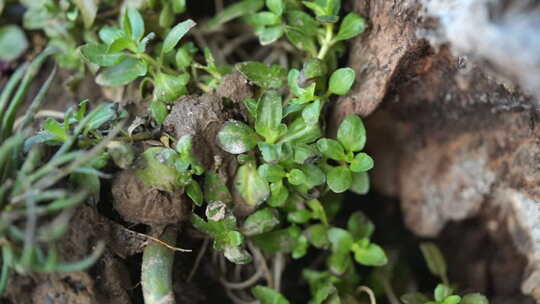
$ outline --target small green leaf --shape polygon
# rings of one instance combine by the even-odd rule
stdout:
[[[273,25],[275,26],[271,26],[265,27],[257,31],[256,34],[258,35],[260,44],[264,46],[270,44],[274,42],[283,36],[284,32],[284,27],[281,25]]]
[[[289,252],[293,251],[296,246],[297,240],[301,232],[299,228],[295,226],[290,226],[289,228],[277,230],[254,236],[251,239],[256,247],[262,250],[267,253],[285,252]]]
[[[366,238],[370,238],[374,231],[375,227],[373,223],[369,220],[365,214],[360,211],[352,213],[347,223],[347,229],[352,235],[355,240]]]
[[[292,28],[287,28],[286,33],[287,38],[294,46],[300,50],[306,51],[314,57],[317,55],[317,48],[315,44],[315,40],[313,36],[307,35],[301,31],[296,27]]]
[[[347,167],[341,166],[336,167],[332,167],[327,174],[327,183],[329,187],[333,192],[338,193],[344,192],[352,187],[353,181],[353,177],[351,171]]]
[[[119,117],[118,108],[116,104],[109,103],[92,112],[89,120],[84,130],[84,134],[91,130],[95,130],[99,128],[105,124],[114,120]]]
[[[231,262],[239,265],[248,264],[252,262],[252,258],[250,254],[245,249],[238,247],[226,247],[224,251],[224,256]]]
[[[342,21],[337,35],[334,39],[337,41],[342,40],[346,40],[354,37],[364,32],[366,25],[365,20],[356,13],[349,13]]]
[[[307,204],[312,211],[312,218],[320,220],[323,224],[328,225],[328,220],[324,208],[319,200],[315,199],[312,199],[307,202]]]
[[[304,79],[313,79],[318,77],[323,76],[327,73],[327,70],[326,63],[320,59],[312,58],[313,59],[308,59],[303,65],[301,73],[302,74]]]
[[[104,66],[106,67],[115,65],[122,61],[126,56],[122,53],[108,53],[108,46],[103,44],[87,44],[82,46],[80,50],[83,57],[90,62],[96,64],[100,66]]]
[[[298,169],[293,169],[287,173],[287,177],[290,184],[291,183],[293,185],[299,185],[304,184],[306,180],[306,176],[303,171],[302,171]]]
[[[350,170],[354,172],[364,172],[369,170],[373,168],[373,159],[367,154],[362,152],[357,154],[356,154],[354,159],[353,160],[350,165]]]
[[[167,149],[159,147],[153,147],[144,151],[138,161],[137,168],[134,174],[143,181],[146,185],[154,187],[163,191],[172,192],[176,185],[177,176],[177,172],[175,168],[166,165],[162,155],[172,149]]]
[[[350,68],[340,68],[332,73],[329,82],[329,91],[334,94],[339,95],[344,95],[348,93],[352,86],[354,82],[355,78],[355,71]]]
[[[381,247],[375,244],[371,243],[366,247],[358,246],[356,245],[352,246],[352,250],[354,253],[355,260],[359,263],[363,265],[370,266],[381,266],[385,265],[388,261],[386,255]]]
[[[290,222],[298,224],[302,224],[308,222],[312,217],[312,213],[308,210],[304,209],[300,209],[287,213],[287,218]]]
[[[348,151],[356,152],[361,150],[364,148],[366,141],[366,133],[365,128],[359,116],[352,114],[346,117],[342,122],[338,130],[337,137],[338,141],[342,144],[344,148]]]
[[[91,27],[94,21],[98,9],[97,0],[74,0],[75,5],[76,4],[80,11],[82,15],[84,24],[87,29]]]
[[[366,194],[369,192],[369,177],[367,173],[365,172],[352,172],[352,184],[350,190],[357,194],[361,195]]]
[[[344,149],[341,143],[333,139],[323,138],[317,141],[317,147],[320,152],[325,156],[329,158],[333,159],[337,161],[341,161],[346,160],[346,157]]]
[[[216,29],[220,25],[242,16],[259,11],[264,5],[264,0],[242,0],[226,7],[224,10],[213,18],[205,25],[205,29],[211,31]]]
[[[310,189],[317,186],[322,185],[326,182],[326,176],[322,169],[317,166],[318,165],[311,164],[307,164],[302,167],[302,170],[305,176],[305,180],[303,184],[304,184]]]
[[[7,25],[0,27],[0,61],[11,61],[16,59],[23,54],[26,50],[28,46],[28,42],[23,30],[19,26],[15,25]]]
[[[154,78],[154,84],[153,99],[156,101],[160,101],[165,103],[169,103],[174,101],[181,96],[186,94],[187,90],[186,86],[189,82],[190,76],[188,73],[185,73],[177,75],[173,75],[162,73],[158,73]]]
[[[298,259],[303,257],[306,255],[309,244],[306,237],[302,235],[300,235],[297,239],[296,245],[294,249],[293,250],[291,255],[293,259]]]
[[[314,162],[319,156],[318,152],[314,145],[300,144],[301,145],[296,145],[294,148],[294,161],[299,164],[305,164]]]
[[[252,62],[244,62],[237,65],[236,68],[250,81],[259,86],[264,88],[275,89],[281,88],[286,75],[286,71],[282,66],[276,65],[268,66],[264,63],[256,62],[250,61]]]
[[[429,298],[423,294],[416,292],[412,292],[414,293],[409,293],[404,295],[400,298],[403,303],[406,304],[424,304],[429,301]]]
[[[234,154],[240,154],[248,151],[254,148],[259,140],[259,138],[255,132],[250,127],[243,123],[238,121],[230,120],[232,121],[227,122],[224,126],[219,132],[217,136],[220,147],[227,152]]]
[[[185,70],[190,66],[193,61],[193,57],[192,55],[184,45],[177,50],[175,57],[175,62],[178,67],[183,70]]]
[[[269,182],[277,182],[282,180],[282,179],[286,174],[286,173],[282,167],[278,165],[274,164],[264,164],[258,167],[258,171],[259,175]]]
[[[306,230],[306,234],[307,238],[311,244],[317,248],[325,248],[329,246],[330,244],[327,233],[328,233],[328,228],[326,225],[322,224],[317,224],[309,226]]]
[[[444,304],[458,304],[462,303],[461,301],[461,297],[457,295],[452,295],[448,297],[441,303]]]
[[[266,208],[259,210],[247,217],[242,226],[241,230],[244,235],[249,236],[257,235],[271,231],[277,226],[279,225],[280,221],[278,217],[278,213],[276,209],[272,208]]]
[[[352,264],[350,256],[348,252],[344,253],[340,252],[334,252],[328,257],[327,262],[329,269],[332,273],[333,274],[338,276],[342,275],[350,268]]]
[[[265,93],[260,100],[258,105],[257,116],[255,124],[255,129],[257,133],[265,137],[266,141],[273,144],[282,133],[280,130],[284,127],[280,127],[283,109],[282,108],[282,102],[281,97],[278,92],[271,90]]]
[[[289,304],[289,301],[282,295],[278,292],[268,287],[259,285],[252,288],[251,291],[254,297],[259,300],[261,304]]]
[[[319,124],[307,125],[301,116],[289,124],[287,132],[279,140],[280,143],[290,143],[291,145],[306,144],[312,143],[316,140],[321,137],[321,130]]]
[[[438,284],[434,292],[434,297],[436,301],[441,302],[447,298],[447,297],[451,296],[453,292],[452,288],[449,287],[443,284]]]
[[[483,295],[478,293],[473,293],[469,294],[466,294],[459,303],[462,304],[489,304],[489,300]]]
[[[175,20],[175,15],[173,11],[171,3],[169,1],[165,1],[160,12],[158,22],[159,22],[159,26],[163,28],[170,28]]]
[[[162,124],[165,120],[168,114],[168,111],[165,104],[162,102],[158,101],[154,101],[150,103],[150,109],[152,116],[154,119],[158,124]]]
[[[118,64],[107,68],[100,73],[96,78],[97,84],[104,86],[108,86],[112,87],[122,85],[129,83],[139,77],[146,75],[147,71],[147,66],[145,61],[139,59],[131,58],[126,58]]]
[[[69,136],[65,129],[64,130],[64,125],[52,118],[47,118],[43,124],[43,126],[44,130],[48,132],[55,137],[54,138],[53,140],[56,140],[62,142],[66,141],[69,137]]]
[[[171,1],[174,13],[177,14],[183,13],[186,9],[186,0],[173,0]]]
[[[322,105],[320,99],[316,99],[315,101],[309,104],[304,108],[302,112],[302,116],[305,122],[309,125],[317,124],[319,122],[319,118],[321,113]]]
[[[425,259],[429,269],[432,274],[442,279],[445,284],[447,281],[447,266],[443,255],[437,246],[434,243],[426,242],[420,244],[420,248]]]
[[[318,2],[302,1],[303,4],[310,9],[317,15],[315,16],[321,16],[326,14],[326,12],[325,7],[320,6],[320,5]]]
[[[196,25],[195,21],[189,19],[180,23],[179,23],[172,28],[167,35],[163,43],[162,49],[161,53],[164,54],[174,49],[174,48],[180,40],[190,29]]]
[[[274,13],[280,16],[283,14],[284,9],[284,5],[283,0],[266,0],[266,6]]]
[[[262,203],[268,199],[270,195],[270,191],[268,183],[260,176],[253,162],[248,162],[240,167],[236,173],[234,180],[234,185],[236,189],[240,194],[244,200],[247,204],[252,206],[256,206]]]
[[[316,36],[318,27],[317,21],[310,15],[300,10],[292,10],[287,12],[287,17],[288,25],[292,27],[295,31],[299,31],[302,35],[310,37],[311,36]]]
[[[207,202],[214,202],[219,201],[224,203],[228,203],[232,202],[232,196],[227,186],[222,178],[216,173],[212,171],[208,171],[205,173],[204,190],[204,197]]]
[[[145,29],[144,28],[144,21],[141,15],[136,8],[127,8],[126,12],[127,18],[127,22],[129,25],[129,32],[131,37],[134,41],[138,41],[143,37]],[[125,26],[124,31],[128,32]],[[126,24],[126,20],[125,23],[123,24]]]
[[[200,186],[196,181],[192,181],[186,188],[186,192],[187,194],[197,206],[202,206],[203,200],[203,194]]]
[[[119,38],[124,36],[124,32],[120,29],[121,28],[104,26],[100,29],[98,34],[101,40],[107,44],[107,45],[111,45],[113,42]]]
[[[300,88],[299,83],[300,71],[295,69],[291,69],[288,74],[288,84],[291,91],[294,96],[298,97],[295,103],[299,103],[301,104],[306,103],[315,99],[316,98],[314,94],[315,90],[315,83],[311,84],[308,88]]]
[[[244,21],[249,24],[257,27],[273,25],[278,24],[282,21],[281,20],[280,16],[276,14],[271,12],[270,12],[265,11],[253,14],[246,16]]]
[[[274,207],[278,207],[283,205],[286,201],[289,195],[289,192],[286,186],[284,185],[282,180],[279,181],[274,183],[270,184],[271,195],[269,200],[267,202],[268,205]]]
[[[331,227],[333,228],[328,229],[328,238],[331,244],[331,248],[332,252],[345,254],[350,251],[354,241],[352,235],[346,230],[339,228]]]

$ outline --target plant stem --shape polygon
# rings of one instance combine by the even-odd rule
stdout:
[[[141,281],[144,300],[144,304],[175,304],[172,279],[172,269],[175,252],[167,248],[156,242],[150,242],[144,250],[143,255]],[[160,239],[164,242],[174,246],[177,234],[176,230],[172,227],[167,227]]]
[[[330,48],[332,47],[335,42],[333,40],[333,24],[327,24],[325,25],[326,29],[326,34],[324,38],[320,41],[321,45],[321,48],[317,56],[317,59],[323,60],[325,57]]]

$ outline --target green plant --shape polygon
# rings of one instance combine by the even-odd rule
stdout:
[[[432,243],[422,243],[420,247],[429,269],[431,273],[441,279],[442,283],[438,284],[435,289],[433,296],[434,300],[430,300],[428,296],[418,292],[405,294],[401,297],[401,301],[406,304],[489,304],[488,298],[478,293],[469,293],[462,296],[455,294],[455,290],[449,283],[447,273],[447,266],[444,257],[437,246]]]
[[[77,149],[73,144],[83,130],[87,129],[101,111],[102,107],[80,118],[78,126],[70,132],[62,133],[60,144],[51,157],[47,157],[44,146],[31,139],[28,128],[54,77],[54,71],[41,87],[19,123],[15,126],[15,113],[20,107],[30,84],[46,58],[55,51],[47,49],[31,63],[23,65],[13,74],[0,94],[0,173],[0,245],[2,252],[2,268],[0,278],[0,291],[5,289],[9,274],[13,270],[20,274],[26,275],[35,272],[57,272],[82,270],[92,265],[97,259],[104,248],[104,243],[99,243],[93,253],[83,260],[74,262],[63,262],[58,259],[57,242],[66,232],[75,207],[84,201],[89,194],[89,189],[67,186],[77,174],[85,174],[89,176],[102,176],[100,172],[91,168],[109,139],[104,139],[89,151]],[[110,137],[116,132],[111,132]]]

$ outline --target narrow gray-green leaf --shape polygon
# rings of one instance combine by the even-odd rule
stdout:
[[[163,43],[162,54],[166,53],[174,49],[174,48],[180,40],[190,29],[196,25],[194,21],[190,19],[182,22],[174,26],[167,35]]]

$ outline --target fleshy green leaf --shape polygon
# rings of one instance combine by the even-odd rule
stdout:
[[[346,157],[345,152],[341,143],[333,139],[323,138],[317,141],[317,147],[320,152],[325,156],[329,158],[333,159],[337,161],[342,161],[346,159]]]
[[[90,28],[92,25],[96,16],[96,14],[98,9],[97,4],[97,0],[74,0],[75,5],[76,4],[80,11],[82,15],[85,28]]]
[[[438,284],[436,288],[435,287],[434,296],[435,300],[441,302],[448,297],[452,295],[453,289],[443,284]]]
[[[203,202],[203,194],[200,186],[196,181],[192,181],[186,188],[186,193],[192,200],[197,206],[201,206]]]
[[[267,202],[268,205],[274,207],[278,207],[283,205],[286,201],[289,195],[289,192],[286,186],[284,185],[282,180],[279,181],[274,183],[270,184],[271,195],[269,200]]]
[[[205,173],[204,190],[204,197],[207,202],[212,202],[219,201],[224,203],[228,203],[232,202],[232,196],[228,188],[221,177],[216,173],[212,171],[208,171]]]
[[[131,58],[125,58],[123,61],[116,65],[107,68],[100,73],[96,78],[97,84],[104,86],[116,86],[123,85],[129,83],[139,77],[146,75],[147,71],[147,66],[145,61],[139,59]]]
[[[351,247],[354,254],[355,260],[359,263],[363,265],[370,266],[381,266],[385,265],[388,261],[386,255],[381,247],[375,244],[371,243],[367,247],[357,246],[357,244]]]
[[[346,117],[342,122],[338,129],[337,138],[346,150],[354,152],[360,151],[364,148],[366,141],[366,133],[365,128],[359,116],[352,114]]]
[[[163,43],[162,49],[161,53],[164,54],[174,49],[174,48],[180,40],[190,29],[196,25],[195,21],[189,19],[180,23],[179,23],[172,28],[167,35]]]
[[[282,133],[283,127],[280,126],[282,118],[282,111],[283,113],[281,97],[278,92],[272,90],[265,93],[259,102],[255,127],[256,132],[264,137],[268,143],[274,143]]]
[[[340,68],[332,73],[329,82],[329,91],[334,94],[339,95],[344,95],[348,93],[352,86],[355,80],[355,71],[350,68]]]
[[[283,36],[284,30],[283,26],[281,25],[272,25],[274,26],[270,26],[262,28],[262,29],[257,31],[257,36],[258,34],[260,44],[264,46],[272,43],[279,39],[279,38]]]
[[[373,159],[367,154],[362,152],[357,154],[356,154],[354,159],[353,160],[350,165],[350,170],[354,172],[364,172],[369,170],[373,168]]]
[[[349,268],[352,264],[350,256],[348,252],[346,253],[333,252],[329,257],[327,261],[329,269],[332,273],[339,276],[345,273]]]
[[[302,235],[301,235],[297,238],[297,242],[296,245],[291,254],[291,255],[293,259],[298,259],[303,257],[306,255],[309,244],[306,237]]]
[[[323,224],[314,224],[316,225],[309,226],[306,230],[306,234],[307,238],[312,245],[318,248],[325,248],[329,246],[330,244],[327,233],[328,233],[328,227]]]
[[[461,301],[461,297],[457,295],[453,295],[448,297],[443,301],[442,300],[442,304],[458,304],[462,303]]]
[[[239,71],[250,81],[259,86],[264,88],[277,89],[281,87],[286,76],[286,71],[282,66],[276,65],[268,66],[263,63],[250,61],[252,62],[245,62],[241,63],[236,66]]]
[[[189,74],[185,73],[177,75],[173,75],[162,73],[158,73],[154,78],[154,84],[153,99],[156,101],[160,101],[165,103],[169,103],[176,100],[181,96],[186,94],[187,90],[186,86],[189,82],[190,76]]]
[[[80,49],[82,56],[90,62],[96,64],[100,66],[104,66],[106,67],[115,65],[122,61],[126,56],[122,53],[108,53],[108,46],[103,44],[87,44],[83,46]]]
[[[423,294],[416,292],[412,292],[414,293],[409,293],[404,295],[400,298],[403,303],[406,304],[424,304],[429,301],[429,298]]]
[[[255,236],[251,238],[255,246],[267,253],[285,252],[289,252],[293,251],[296,246],[297,240],[301,232],[299,228],[295,226],[290,227],[285,229],[276,230]]]
[[[299,164],[305,164],[310,163],[315,161],[319,156],[318,152],[314,145],[300,144],[301,145],[296,145],[294,148],[294,161]]]
[[[239,17],[253,13],[259,11],[264,5],[264,0],[242,0],[226,7],[223,11],[209,21],[205,26],[206,30],[214,30],[220,25]]]
[[[350,13],[342,20],[337,36],[334,38],[336,41],[341,40],[346,40],[354,37],[364,32],[366,25],[365,20],[356,13]]]
[[[257,27],[264,26],[279,24],[281,20],[280,16],[276,14],[271,12],[264,11],[258,13],[252,14],[248,16],[244,19],[245,22],[249,24]]]
[[[7,25],[0,27],[0,61],[11,61],[16,59],[24,53],[28,46],[28,42],[23,30],[16,25]]]
[[[298,31],[305,36],[316,36],[318,27],[318,24],[316,20],[308,14],[300,10],[294,10],[286,12],[287,16],[288,25],[292,27],[296,31]]]
[[[154,119],[158,124],[162,124],[165,120],[168,114],[168,112],[166,106],[163,102],[158,101],[154,101],[150,103],[150,109],[152,116]]]
[[[336,167],[332,167],[327,174],[327,183],[329,187],[333,192],[338,193],[344,192],[352,187],[353,181],[353,177],[351,171],[347,167],[341,166]]]
[[[350,251],[354,241],[352,235],[346,230],[339,228],[332,228],[328,229],[328,239],[330,242],[332,247],[331,248],[332,252],[339,253],[347,253]]]
[[[319,122],[319,118],[321,113],[322,105],[320,100],[316,99],[315,101],[309,104],[304,108],[302,112],[302,116],[305,122],[309,125],[317,124]]]
[[[155,187],[160,190],[172,192],[176,185],[177,173],[176,169],[165,164],[165,161],[162,156],[165,151],[172,150],[158,147],[153,147],[144,151],[140,158],[139,163],[135,172],[136,176],[142,180],[146,185]]]
[[[286,173],[282,167],[278,165],[274,164],[264,164],[258,167],[258,169],[259,175],[267,181],[270,182],[277,182],[282,180],[282,179],[286,174]]]
[[[186,0],[173,0],[171,1],[174,13],[177,14],[183,13],[186,9]]]
[[[234,247],[226,247],[224,251],[224,256],[232,263],[241,265],[250,263],[252,262],[252,258],[248,251],[242,248],[236,246]]]
[[[355,240],[366,238],[370,238],[374,231],[375,227],[373,223],[368,219],[366,215],[359,211],[352,213],[347,223],[347,229],[352,235]]]
[[[268,287],[259,285],[254,287],[251,290],[255,298],[259,300],[261,304],[289,304],[289,301],[282,295],[278,292]]]
[[[280,223],[276,209],[270,208],[266,208],[259,210],[247,217],[242,226],[241,230],[244,235],[249,236],[257,235],[271,231]]]
[[[464,296],[463,297],[460,303],[461,304],[489,304],[489,302],[487,298],[483,295],[478,293],[470,293],[472,294],[467,294]]]
[[[253,162],[249,162],[239,167],[234,179],[234,185],[236,189],[240,194],[244,200],[247,204],[252,206],[256,206],[262,203],[268,199],[270,195],[270,191],[268,183],[260,176]]]
[[[302,224],[307,222],[312,218],[312,214],[309,210],[303,209],[298,209],[300,210],[293,211],[288,213],[287,218],[290,222],[298,224]]]
[[[271,11],[279,16],[283,14],[284,9],[284,5],[283,0],[266,0],[266,5],[270,10]]]
[[[250,127],[243,123],[238,121],[228,121],[224,126],[219,132],[217,136],[220,147],[224,150],[232,154],[240,154],[248,151],[254,148],[259,140],[259,138],[255,132]]]
[[[444,257],[438,247],[433,243],[426,242],[420,244],[420,248],[430,271],[433,275],[437,276],[443,280],[443,282],[447,282],[447,266]]]
[[[130,33],[131,38],[135,41],[139,41],[143,37],[145,29],[144,28],[144,21],[141,15],[136,8],[127,8],[125,14],[126,14],[124,22],[124,30],[126,33]]]
[[[305,173],[302,171],[298,169],[293,169],[287,173],[287,177],[290,184],[291,183],[293,185],[300,185],[305,183],[306,179]]]
[[[107,44],[107,45],[111,45],[114,41],[121,37],[123,37],[124,33],[120,28],[104,26],[100,29],[98,34],[101,40]]]
[[[288,125],[288,129],[284,136],[280,138],[279,143],[290,143],[291,145],[304,144],[308,144],[313,142],[322,136],[321,131],[319,124],[307,125],[301,116],[292,122]]]

